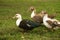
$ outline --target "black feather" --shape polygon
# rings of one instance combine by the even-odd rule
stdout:
[[[21,21],[19,27],[25,30],[31,30],[35,28],[40,26],[40,24],[32,21],[30,20],[25,19]]]

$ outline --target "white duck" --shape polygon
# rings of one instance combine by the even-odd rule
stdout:
[[[43,18],[43,23],[46,27],[50,29],[54,29],[54,30],[60,27],[60,22],[58,20],[49,18],[48,15],[49,14],[45,14]]]

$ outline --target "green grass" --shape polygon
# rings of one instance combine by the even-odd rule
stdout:
[[[17,13],[20,13],[22,15],[23,19],[31,19],[30,16],[31,12],[29,11],[28,10],[30,6],[34,6],[37,10],[37,12],[40,12],[42,10],[46,10],[49,14],[56,13],[57,13],[56,19],[60,20],[60,13],[59,15],[60,11],[60,0],[31,0],[33,1],[29,0],[24,1],[26,0],[0,0],[0,40],[60,40],[60,29],[57,30],[53,32],[50,31],[46,32],[44,30],[48,29],[44,27],[46,26],[40,26],[39,28],[35,28],[35,29],[28,33],[25,33],[24,36],[26,38],[23,39],[21,38],[22,34],[20,31],[19,26],[18,28],[15,24],[15,21],[17,20],[11,18]]]

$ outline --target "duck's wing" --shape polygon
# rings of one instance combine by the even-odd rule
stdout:
[[[48,20],[46,21],[50,26],[55,27],[56,27],[58,23],[55,21]]]
[[[32,18],[35,22],[42,23],[42,21],[43,23],[42,18],[41,16],[35,16]]]
[[[26,22],[27,24],[26,25],[30,27],[35,27],[40,26],[40,24],[30,20],[27,20]]]

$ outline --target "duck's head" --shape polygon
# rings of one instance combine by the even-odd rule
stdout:
[[[12,18],[17,18],[17,19],[21,18],[21,14],[18,14],[18,13]]]
[[[36,9],[32,6],[28,9],[31,11],[36,11]]]
[[[32,7],[30,7],[30,10],[33,11],[35,9],[32,5]]]

